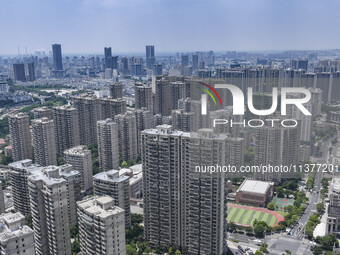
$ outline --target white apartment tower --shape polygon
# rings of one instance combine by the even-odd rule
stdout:
[[[35,255],[34,240],[34,233],[32,229],[25,224],[25,216],[18,212],[16,213],[5,213],[0,216],[0,248],[1,254],[12,255]]]
[[[115,207],[114,199],[108,196],[95,196],[78,202],[79,235],[80,243],[80,247],[82,254],[120,255],[126,255],[125,244],[125,235],[124,214],[124,210],[116,206]]]
[[[56,146],[56,141],[55,137],[54,124],[53,120],[44,117],[42,118],[33,120],[32,123],[33,145],[35,162],[41,166],[57,165]]]
[[[97,133],[98,145],[99,161],[99,165],[102,170],[119,169],[119,151],[118,126],[116,122],[112,121],[112,119],[107,119],[105,120],[101,120],[97,122]]]
[[[9,128],[13,153],[13,161],[17,161],[25,159],[32,159],[32,152],[31,137],[30,130],[29,115],[22,113],[17,113],[19,114],[12,115],[8,117],[9,124]]]
[[[88,190],[92,188],[93,184],[93,177],[92,160],[91,151],[85,145],[81,145],[65,150],[64,152],[64,156],[67,163],[73,166],[73,169],[77,171],[81,174],[81,186],[82,190]]]
[[[125,220],[125,225],[127,228],[131,226],[130,202],[129,197],[130,192],[129,185],[129,177],[124,175],[120,176],[118,170],[110,170],[110,171],[98,173],[98,174],[94,176],[93,181],[94,194],[99,196],[103,195],[107,195],[113,198],[116,206],[118,206],[124,210]]]
[[[59,176],[59,169],[56,167],[38,168],[31,171],[31,174],[28,178],[29,193],[31,206],[31,211],[33,223],[36,254],[39,255],[53,254],[60,255],[64,254],[68,255],[72,254],[71,250],[70,233],[69,207],[68,186],[67,181],[63,178]]]
[[[217,165],[225,165],[228,161],[228,135],[215,135],[211,129],[203,129],[195,133],[188,133],[180,131],[173,131],[169,125],[161,125],[154,129],[144,130],[142,134],[143,192],[145,237],[151,244],[165,247],[170,246],[178,248],[190,254],[223,254],[226,236],[226,187],[226,177],[224,173],[213,174],[196,172],[196,166]]]
[[[56,138],[57,154],[61,156],[63,155],[64,150],[71,148],[80,144],[79,131],[78,114],[77,109],[69,105],[65,105],[63,106],[53,107],[53,117],[55,129]]]

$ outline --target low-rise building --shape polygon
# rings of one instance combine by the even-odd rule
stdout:
[[[328,214],[327,219],[326,234],[333,234],[340,235],[340,176],[335,176],[337,177],[333,177],[332,182],[331,180],[329,191],[330,189],[330,202],[328,206],[327,211]]]
[[[235,200],[238,204],[239,203],[249,204],[257,206],[265,206],[267,201],[273,196],[273,190],[274,184],[269,182],[260,181],[252,180],[248,180],[246,179],[241,185],[236,192],[236,196]]]

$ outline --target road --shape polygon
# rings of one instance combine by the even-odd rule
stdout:
[[[309,218],[316,210],[316,205],[321,201],[320,196],[321,185],[321,181],[323,177],[322,171],[316,172],[315,177],[313,192],[310,192],[308,197],[309,199],[309,204],[303,214],[298,221],[300,223],[291,230],[294,232],[294,236],[289,236],[285,233],[270,235],[260,240],[268,244],[268,248],[269,254],[276,254],[281,255],[286,249],[290,250],[293,254],[302,255],[306,255],[313,254],[310,250],[311,245],[310,241],[304,238],[304,227],[307,223]],[[238,245],[240,245],[244,248],[249,247],[253,249],[258,249],[258,247],[254,241],[255,237],[249,237],[245,235],[235,234],[228,234],[228,239],[235,239],[239,241]],[[329,154],[329,150],[331,143],[332,138],[322,143],[322,157],[313,159],[313,163],[326,164],[333,162]],[[338,141],[340,141],[340,137],[338,137]]]

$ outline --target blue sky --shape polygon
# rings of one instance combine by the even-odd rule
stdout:
[[[225,51],[230,50],[250,50],[321,49],[340,48],[340,1],[336,0],[183,0],[6,0],[0,0],[0,24],[1,29],[0,54],[16,54],[18,45],[23,53],[26,45],[29,53],[39,49],[50,50],[52,43],[61,43],[63,53],[103,53],[103,46],[111,46],[116,53],[127,52],[145,52],[145,44],[154,44],[156,52],[183,52],[201,50]]]

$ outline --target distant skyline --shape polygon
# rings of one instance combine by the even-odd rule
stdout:
[[[25,53],[25,46],[29,54],[39,50],[44,50],[48,53],[52,48],[52,44],[61,43],[63,54],[103,54],[105,45],[111,47],[113,54],[126,53],[145,54],[145,45],[155,45],[155,54],[170,52],[214,51],[219,52],[232,50],[247,51],[308,50],[336,49],[340,47],[340,34],[336,32],[340,26],[340,19],[338,13],[340,9],[340,1],[334,0],[319,1],[315,0],[287,0],[283,1],[267,0],[214,0],[210,1],[202,0],[64,0],[54,1],[32,0],[28,2],[23,0],[14,0],[10,1],[0,0],[0,19],[2,38],[0,42],[0,55],[16,55],[20,46],[21,55]]]

